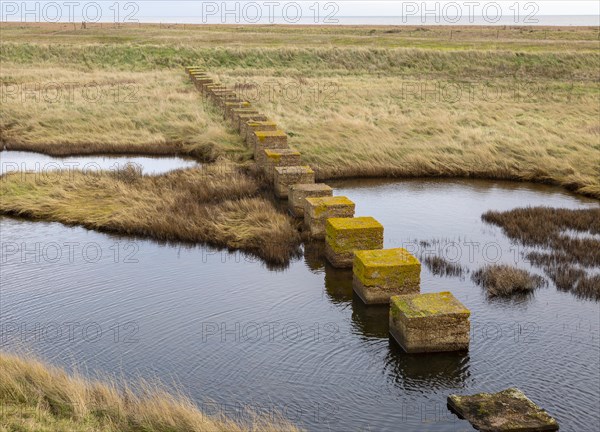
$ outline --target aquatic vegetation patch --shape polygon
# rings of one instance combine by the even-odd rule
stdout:
[[[424,256],[421,255],[420,258],[421,262],[430,270],[432,274],[442,277],[448,276],[459,277],[463,277],[468,270],[459,264],[451,261],[443,257],[430,255]]]
[[[600,208],[574,209],[539,207],[528,207],[502,212],[492,211],[485,213],[482,217],[484,221],[499,226],[509,238],[525,246],[529,246],[535,249],[526,253],[525,257],[533,264],[542,268],[560,290],[570,291],[579,296],[587,298],[600,299],[600,277],[589,272],[600,269],[600,213]],[[572,236],[572,232],[583,234],[580,236]]]
[[[505,265],[488,265],[476,271],[472,276],[473,281],[485,289],[489,297],[505,297],[517,294],[525,294],[530,293],[546,284],[545,279],[539,275],[535,275],[525,270]]]

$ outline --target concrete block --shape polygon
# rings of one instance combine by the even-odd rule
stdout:
[[[275,168],[274,183],[275,195],[280,198],[287,198],[288,196],[290,186],[297,183],[314,183],[315,176],[313,170],[307,166],[293,166],[289,167],[279,167]]]
[[[403,349],[408,353],[427,352],[459,351],[468,349],[470,338],[470,311],[449,292],[442,292],[438,293],[418,294],[396,296],[392,296],[390,300],[390,308],[389,323],[390,333]]]
[[[255,147],[255,142],[256,136],[253,132],[260,131],[273,131],[277,130],[277,126],[275,122],[267,120],[268,121],[259,121],[249,122],[241,125],[241,130],[240,134],[246,141],[247,146],[254,151]]]
[[[273,131],[254,131],[254,143],[255,141],[254,153],[255,159],[260,158],[262,154],[265,149],[279,149],[288,148],[287,135],[284,131],[278,130]]]
[[[301,163],[301,156],[300,152],[289,148],[287,149],[268,149],[264,150],[262,158],[257,159],[257,164],[262,167],[270,183],[274,181],[274,172],[275,168],[280,167],[299,166]]]
[[[343,268],[352,268],[354,259],[354,252],[358,250],[374,250],[383,248],[383,227],[378,221],[371,217],[359,217],[355,218],[330,218],[326,220],[325,236],[326,244],[326,256],[328,260],[334,267]]]
[[[294,217],[304,218],[304,210],[306,203],[306,198],[329,197],[333,196],[333,189],[329,186],[323,183],[311,183],[307,184],[297,184],[290,186],[288,199],[290,211]]]
[[[242,135],[242,125],[245,125],[245,123],[250,122],[261,121],[265,121],[269,119],[263,114],[256,114],[253,113],[249,114],[238,114],[237,117],[238,118],[237,122],[232,126],[239,131],[241,136],[245,139],[245,127],[244,132]]]
[[[344,196],[326,196],[324,197],[309,197],[305,199],[304,214],[304,223],[310,237],[314,239],[325,239],[326,229],[326,221],[330,218],[353,218],[355,211],[355,203]]]
[[[388,304],[392,295],[403,295],[420,293],[420,282],[421,264],[417,258],[412,255],[404,248],[390,249],[366,250],[356,251],[353,266],[353,289],[365,304]]]

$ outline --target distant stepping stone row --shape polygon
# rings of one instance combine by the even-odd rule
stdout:
[[[448,292],[429,294],[420,294],[421,263],[405,249],[383,249],[384,239],[384,227],[372,217],[355,217],[355,203],[343,196],[333,196],[333,189],[325,184],[315,182],[315,173],[309,166],[302,164],[301,153],[288,147],[288,135],[266,116],[260,113],[251,103],[240,98],[234,91],[215,81],[198,68],[190,67],[187,72],[198,90],[209,100],[223,111],[224,118],[228,119],[245,140],[247,146],[253,150],[255,162],[263,171],[278,198],[288,199],[290,213],[295,217],[304,218],[304,227],[310,238],[325,241],[325,252],[327,260],[336,268],[353,268],[353,288],[365,304],[390,304],[390,333],[406,352],[425,352],[463,350],[468,349],[470,327],[468,310]]]
[[[189,67],[185,69],[199,91],[224,112],[224,118],[228,119],[253,151],[256,164],[263,170],[277,197],[288,200],[290,213],[295,217],[304,219],[304,227],[310,238],[325,241],[325,256],[335,268],[353,268],[353,289],[365,304],[390,304],[389,320],[390,334],[407,353],[424,353],[468,350],[470,338],[470,311],[449,292],[420,294],[421,262],[404,248],[384,249],[384,227],[372,217],[355,217],[355,204],[345,196],[333,196],[333,189],[324,183],[315,183],[315,173],[309,166],[301,164],[301,153],[288,147],[287,133],[277,128],[276,124],[227,87],[216,82],[199,68]],[[503,425],[502,431],[545,430],[557,430],[556,421],[547,415],[536,425],[542,411],[516,389],[510,389],[497,394],[516,406],[524,405],[522,419],[513,414],[513,425]],[[482,430],[501,430],[487,427],[488,418],[469,418],[486,395],[475,395],[471,397],[450,396],[449,403],[455,411]]]

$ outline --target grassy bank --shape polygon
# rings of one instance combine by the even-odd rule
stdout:
[[[31,149],[56,154],[91,152],[187,153],[203,158],[220,154],[239,160],[250,156],[239,139],[215,114],[206,109],[181,70],[192,63],[205,68],[228,85],[245,84],[245,95],[289,133],[291,145],[297,147],[322,179],[369,176],[441,176],[524,180],[558,184],[583,194],[600,198],[600,106],[600,49],[595,28],[377,27],[331,27],[317,28],[257,26],[130,26],[78,29],[57,25],[3,25],[1,51],[3,88],[10,93],[3,104],[1,143],[12,149]],[[48,103],[49,82],[65,86],[69,81],[78,83],[71,102],[67,97]],[[92,104],[80,89],[95,84],[105,95]],[[110,97],[118,89],[122,99]],[[136,90],[132,100],[122,100]]]
[[[51,220],[97,230],[152,238],[167,241],[200,242],[233,249],[241,249],[254,254],[273,264],[285,264],[294,253],[299,243],[298,232],[286,215],[277,211],[269,200],[261,196],[261,187],[257,180],[243,173],[238,167],[228,163],[218,163],[207,167],[175,172],[160,176],[143,176],[138,171],[126,168],[115,172],[98,172],[86,174],[80,171],[50,173],[43,175],[32,173],[16,173],[0,178],[0,213],[23,216],[35,219]]]
[[[91,431],[114,432],[164,431],[179,432],[261,432],[298,431],[295,427],[283,421],[278,422],[258,418],[243,425],[228,419],[204,415],[186,396],[170,393],[157,385],[140,384],[133,387],[122,383],[90,381],[78,375],[69,375],[64,371],[37,361],[13,355],[0,353],[0,431],[41,432],[86,432]]]

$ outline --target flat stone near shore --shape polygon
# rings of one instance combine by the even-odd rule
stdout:
[[[521,432],[556,431],[560,428],[557,421],[544,410],[531,401],[522,391],[516,388],[510,388],[494,394],[486,393],[481,393],[469,396],[451,395],[447,399],[449,408],[460,417],[468,420],[475,429],[485,432]]]

